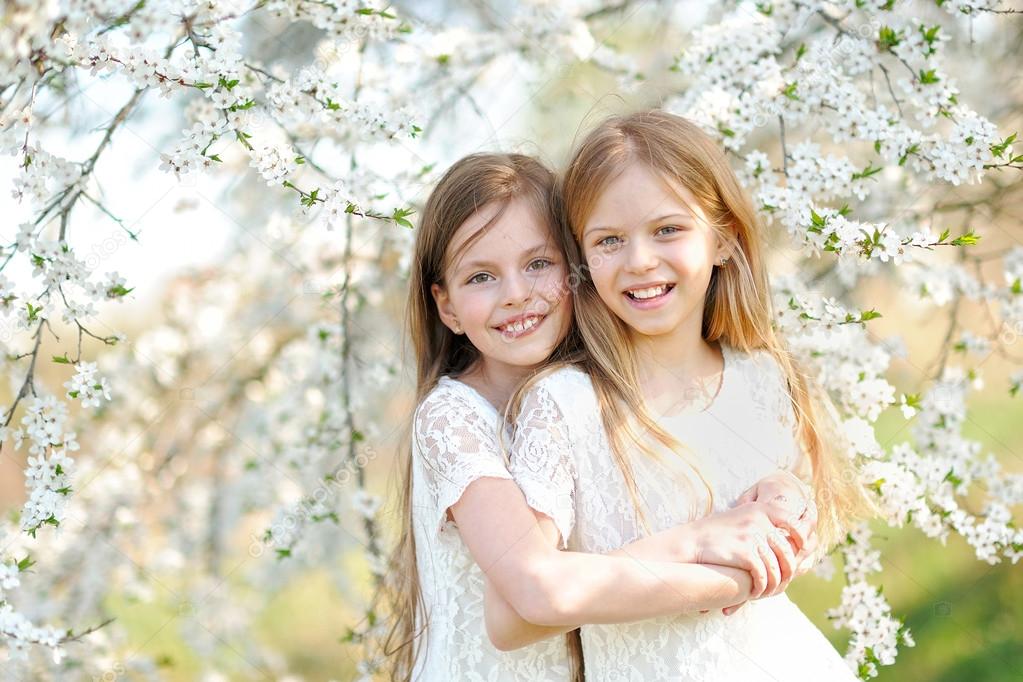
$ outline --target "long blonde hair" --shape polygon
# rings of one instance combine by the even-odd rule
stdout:
[[[701,335],[708,342],[722,341],[744,352],[763,348],[777,361],[783,372],[796,419],[798,440],[812,467],[812,482],[819,515],[817,529],[819,545],[827,548],[842,538],[851,522],[873,514],[876,509],[859,482],[853,460],[837,448],[838,431],[829,413],[828,397],[795,362],[772,327],[772,308],[762,243],[763,234],[754,208],[718,145],[693,122],[657,109],[606,119],[586,136],[575,152],[562,181],[562,194],[568,227],[577,243],[602,191],[630,162],[639,161],[672,183],[685,187],[693,194],[731,257],[726,267],[714,268],[705,298]],[[579,274],[574,300],[576,319],[586,351],[585,367],[601,400],[605,427],[610,438],[618,438],[630,415],[638,415],[640,423],[663,442],[662,433],[649,425],[642,403],[635,352],[628,340],[626,325],[600,301],[579,248],[568,253]],[[636,485],[625,457],[622,471],[632,491]]]
[[[541,220],[549,227],[556,242],[564,238],[563,231],[555,228],[554,201],[558,186],[554,174],[536,159],[520,154],[480,154],[468,155],[455,163],[444,175],[427,200],[418,229],[410,269],[406,322],[416,364],[416,405],[420,403],[435,386],[442,375],[460,375],[480,359],[480,354],[466,336],[453,334],[442,322],[431,293],[432,284],[444,284],[444,274],[457,255],[449,247],[458,228],[483,207],[497,203],[498,213],[465,242],[462,251],[481,236],[512,200],[526,200]],[[387,602],[391,624],[383,643],[391,680],[411,680],[417,653],[416,640],[428,627],[417,565],[413,524],[411,447],[405,449],[399,503],[399,538],[388,565],[388,573],[378,598]],[[582,681],[581,645],[577,629],[567,636],[575,680]],[[551,356],[556,359],[570,355],[580,342],[573,328]]]

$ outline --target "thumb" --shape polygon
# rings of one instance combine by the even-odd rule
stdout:
[[[735,506],[753,502],[757,500],[757,486],[755,485],[746,490],[737,500]]]

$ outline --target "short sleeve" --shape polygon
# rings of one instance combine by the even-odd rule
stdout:
[[[548,516],[553,520],[561,536],[560,547],[565,548],[574,525],[575,515],[575,487],[576,473],[570,429],[560,405],[544,383],[540,383],[526,394],[517,417],[511,455],[510,470],[530,506],[535,510]]]
[[[499,418],[496,412],[489,414],[476,402],[454,390],[441,387],[428,394],[417,410],[414,421],[414,436],[431,500],[435,502],[435,528],[439,530],[444,526],[448,509],[458,501],[470,483],[484,477],[511,479],[498,439]]]

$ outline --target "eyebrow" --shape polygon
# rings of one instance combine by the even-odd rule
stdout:
[[[647,222],[648,224],[657,223],[672,218],[695,218],[692,214],[687,211],[676,211],[651,219]],[[586,229],[583,235],[584,237],[592,232],[605,231],[611,231],[617,228],[614,226],[599,225]]]
[[[482,259],[477,259],[459,264],[457,271],[483,269],[493,266],[493,262]],[[539,253],[546,252],[549,248],[549,244],[545,243],[540,243],[526,250],[523,255],[526,257],[530,257]]]

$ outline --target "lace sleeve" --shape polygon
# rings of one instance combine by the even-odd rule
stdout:
[[[488,416],[472,401],[450,390],[436,389],[418,407],[414,421],[414,436],[431,499],[437,505],[431,511],[436,521],[434,527],[439,530],[444,525],[448,509],[458,501],[470,483],[484,477],[511,479],[500,448],[497,431],[499,424],[494,422],[493,415]]]
[[[560,533],[560,547],[565,549],[574,524],[575,514],[575,486],[576,472],[569,426],[557,401],[542,381],[526,395],[516,421],[510,468],[529,505],[552,519]]]

